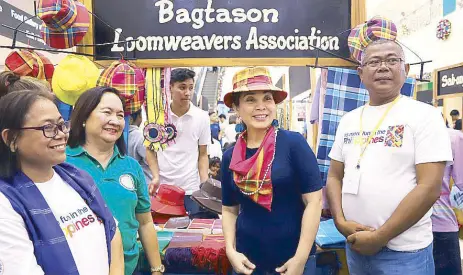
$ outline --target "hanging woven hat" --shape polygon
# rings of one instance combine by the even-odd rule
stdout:
[[[59,100],[69,105],[73,106],[76,102],[80,95],[89,89],[96,87],[96,82],[100,74],[100,71],[93,62],[84,56],[72,55],[67,55],[56,67],[54,76],[52,80],[52,85],[53,91]]]
[[[145,99],[144,91],[145,79],[142,70],[124,60],[118,60],[120,61],[115,61],[107,68],[102,72],[97,82],[97,86],[105,86],[114,88],[118,90],[123,98],[125,98],[126,102],[125,114],[127,115],[139,111]]]
[[[373,42],[379,40],[388,40],[395,41],[397,38],[397,27],[392,21],[382,17],[377,16],[370,19],[367,23],[360,24],[353,29],[350,33],[348,39],[348,45],[353,58],[360,62],[365,48]]]
[[[50,30],[57,31],[65,31],[71,27],[76,20],[77,16],[77,8],[74,0],[41,0],[38,2],[37,13],[38,16]]]
[[[42,26],[41,32],[44,42],[52,48],[63,49],[71,48],[78,44],[85,36],[90,26],[90,16],[84,4],[73,0],[42,0],[39,4],[39,11],[38,13],[44,22]]]
[[[224,97],[224,102],[227,107],[232,108],[233,103],[233,99],[232,95],[235,93],[249,92],[256,91],[272,91],[274,100],[276,104],[281,103],[287,97],[287,93],[273,84],[269,70],[265,67],[248,67],[236,73],[233,78],[233,90],[227,93]]]
[[[6,70],[11,71],[21,76],[28,76],[48,81],[50,84],[54,73],[54,66],[48,58],[41,54],[32,50],[24,49],[20,50],[15,50],[10,53],[5,60],[5,64]]]

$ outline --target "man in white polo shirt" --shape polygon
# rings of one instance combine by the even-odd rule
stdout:
[[[405,81],[409,68],[404,62],[404,53],[400,45],[391,40],[379,40],[371,44],[366,48],[358,71],[362,81],[369,92],[370,102],[364,106],[346,114],[340,122],[332,149],[330,153],[331,163],[327,183],[329,204],[338,230],[347,238],[346,253],[350,273],[356,275],[371,274],[434,275],[433,249],[432,245],[433,239],[431,217],[433,204],[439,198],[444,169],[447,162],[452,160],[450,141],[442,116],[436,108],[400,95],[400,91]]]
[[[185,206],[191,217],[199,216],[202,209],[190,197],[192,193],[198,190],[201,182],[205,182],[208,178],[209,161],[207,151],[207,146],[211,140],[210,124],[208,114],[191,103],[191,97],[193,94],[195,72],[188,69],[181,68],[172,70],[170,82],[171,96],[172,94],[171,113],[172,121],[177,130],[177,136],[174,143],[166,149],[157,153],[148,149],[147,156],[147,161],[151,166],[160,168],[154,170],[158,170],[160,183],[166,183],[175,185],[185,190],[186,194],[185,202]],[[150,188],[150,194],[154,194],[158,186],[151,185]],[[151,171],[155,173],[158,171]]]

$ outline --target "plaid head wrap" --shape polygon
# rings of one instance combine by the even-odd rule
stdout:
[[[40,0],[38,4],[37,10],[37,14],[40,19],[44,22],[49,29],[56,31],[65,31],[72,26],[72,24],[76,21],[77,15],[77,10],[76,3],[72,0]]]
[[[391,21],[382,17],[376,16],[367,22],[359,25],[353,29],[351,31],[348,38],[348,45],[352,55],[357,61],[361,62],[362,56],[365,49],[368,45],[375,41],[384,39],[387,40],[395,41],[397,37],[397,28],[395,24]]]

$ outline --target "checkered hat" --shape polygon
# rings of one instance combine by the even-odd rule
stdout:
[[[248,67],[236,73],[233,78],[233,91],[227,93],[224,97],[224,102],[227,107],[232,108],[233,102],[232,94],[237,93],[257,91],[272,91],[273,93],[274,100],[276,104],[281,103],[287,97],[287,93],[281,89],[273,85],[273,84],[269,70],[265,67]]]
[[[82,40],[86,34],[90,26],[90,17],[88,12],[86,8],[83,3],[71,0],[67,0],[75,3],[76,8],[75,13],[76,14],[74,22],[72,24],[68,23],[71,21],[66,22],[62,21],[57,23],[54,20],[51,28],[45,21],[42,26],[41,35],[46,44],[53,48],[60,49],[66,49],[71,48],[78,44]]]
[[[387,40],[395,41],[397,37],[397,28],[395,24],[391,21],[387,19],[382,17],[376,16],[367,22],[359,25],[352,30],[349,35],[348,40],[348,45],[352,55],[357,61],[361,62],[362,55],[366,47],[370,44],[375,41],[384,39]]]
[[[145,100],[145,79],[143,71],[132,64],[124,60],[120,60],[114,62],[102,72],[97,82],[97,86],[105,86],[114,88],[118,90],[123,98],[126,100],[126,105],[125,114],[128,115],[140,110],[141,107]]]
[[[74,0],[40,0],[38,4],[37,13],[38,17],[43,21],[48,28],[54,31],[65,31],[73,25],[76,20],[77,16],[77,8]]]
[[[28,76],[48,81],[51,84],[53,73],[54,75],[54,66],[48,58],[41,54],[31,50],[24,49],[12,51],[7,57],[5,63],[6,70],[12,71],[17,74],[21,76]]]

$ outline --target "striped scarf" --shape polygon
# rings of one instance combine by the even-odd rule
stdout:
[[[273,197],[273,189],[271,179],[271,168],[274,158],[277,129],[273,127],[267,132],[261,145],[253,156],[246,160],[246,143],[244,139],[245,131],[237,141],[234,148],[231,161],[229,168],[233,171],[233,175],[234,181],[242,193],[261,206],[270,211]]]

